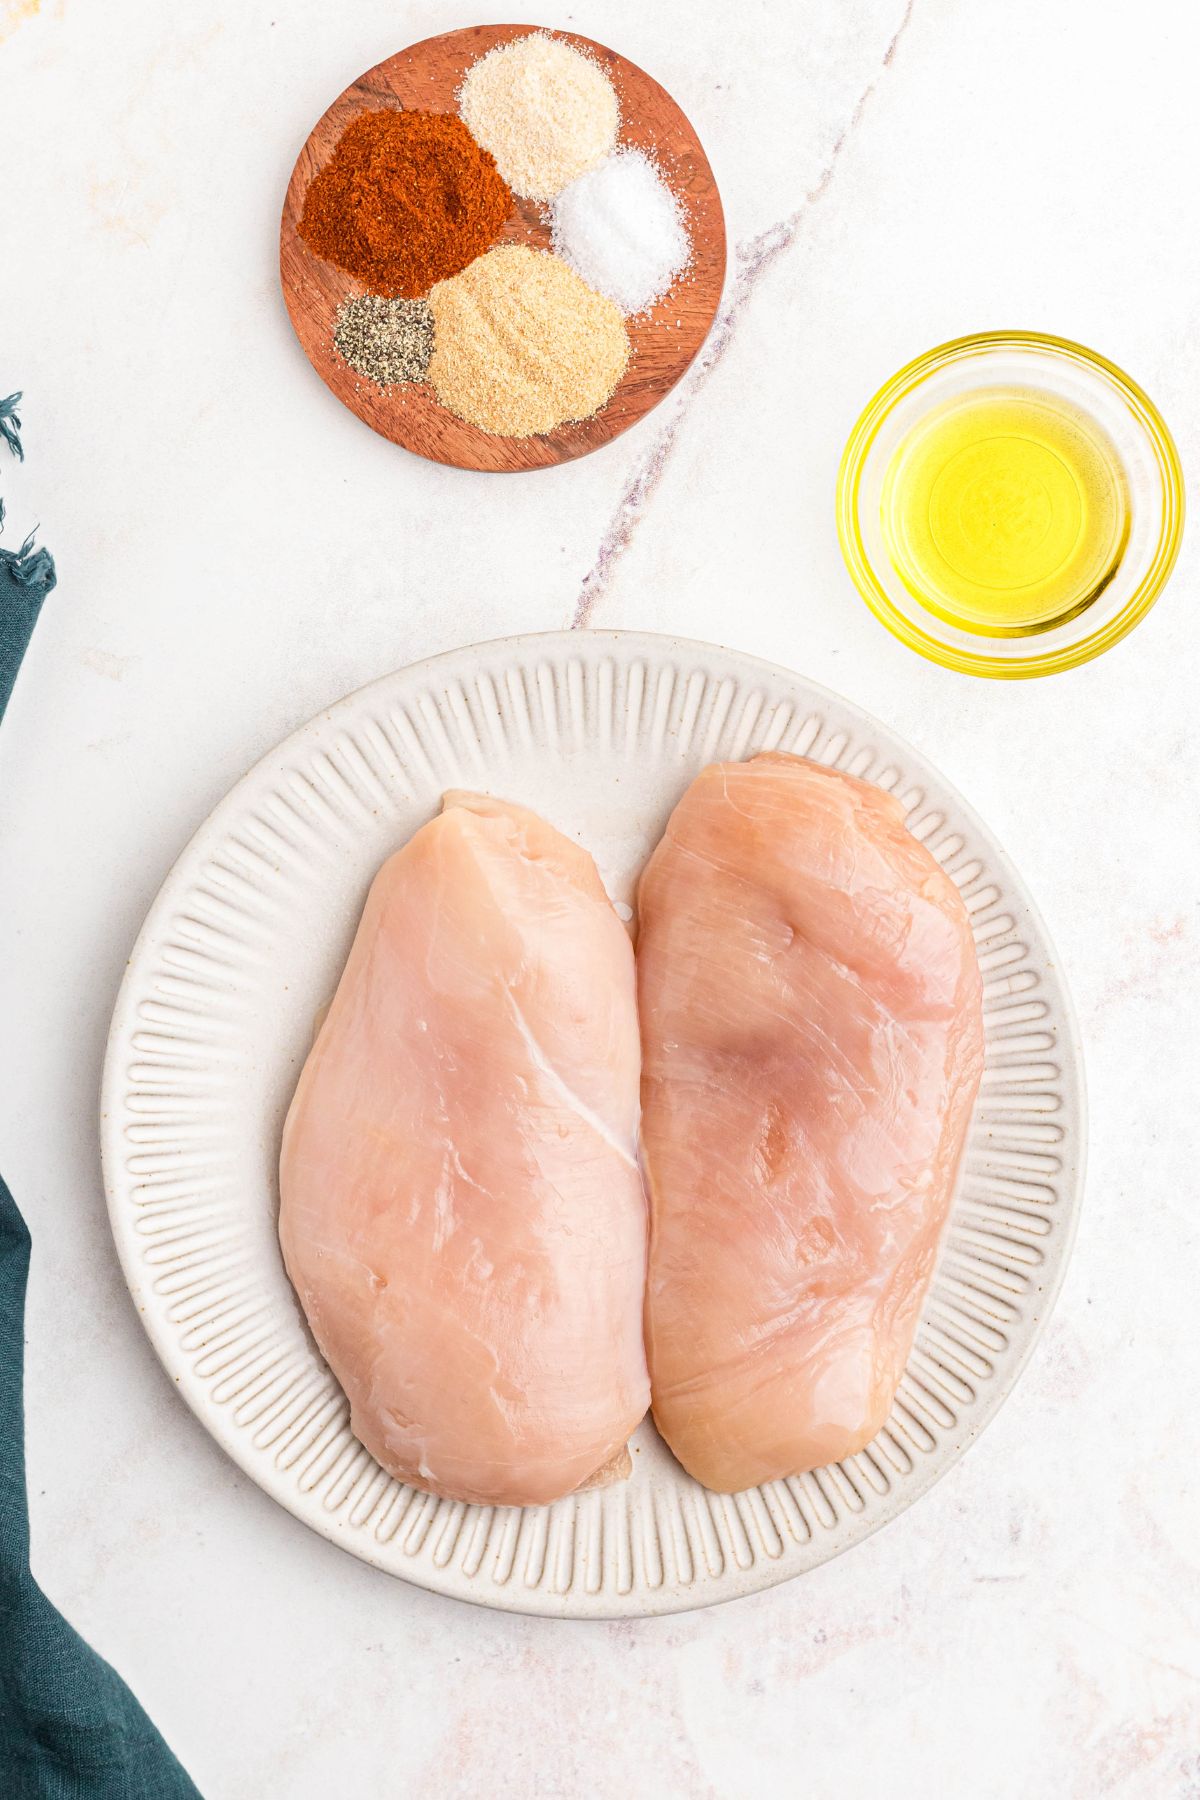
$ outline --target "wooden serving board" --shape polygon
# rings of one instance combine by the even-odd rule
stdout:
[[[413,384],[382,390],[348,366],[333,348],[334,317],[343,299],[367,290],[345,271],[312,255],[296,231],[308,183],[329,158],[347,123],[361,110],[393,106],[437,112],[457,112],[457,92],[468,67],[493,47],[540,29],[529,25],[476,26],[427,39],[377,65],[346,89],[321,118],[303,146],[289,183],[282,216],[280,255],[282,289],[292,323],[310,362],[336,396],[373,429],[406,448],[435,461],[473,470],[504,472],[548,467],[575,459],[607,443],[647,414],[676,384],[701,347],[716,314],[726,269],[723,210],[713,174],[693,128],[667,92],[646,73],[605,47],[569,33],[552,34],[590,53],[613,81],[621,106],[620,144],[650,152],[685,208],[693,249],[692,265],[666,297],[645,316],[627,322],[633,351],[626,373],[607,405],[594,417],[533,438],[515,439],[488,434],[443,409],[428,386]],[[518,199],[500,240],[549,249],[550,233],[538,203]]]

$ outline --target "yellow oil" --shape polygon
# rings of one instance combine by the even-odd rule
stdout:
[[[1053,393],[1026,387],[989,387],[970,392],[935,408],[915,425],[893,453],[882,487],[882,526],[888,552],[898,575],[924,607],[948,623],[977,634],[1015,637],[1047,630],[1083,612],[1113,579],[1129,538],[1130,510],[1126,478],[1117,450],[1097,421]]]

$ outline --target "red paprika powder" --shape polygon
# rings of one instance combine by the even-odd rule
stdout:
[[[376,295],[412,298],[425,294],[436,281],[458,273],[496,241],[511,211],[512,197],[490,154],[481,148],[458,116],[391,109],[360,113],[343,132],[328,163],[318,172],[307,189],[298,232],[315,254],[352,274]]]

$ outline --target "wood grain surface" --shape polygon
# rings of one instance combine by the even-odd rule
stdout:
[[[416,453],[442,463],[473,470],[507,472],[547,467],[573,460],[605,444],[645,416],[678,383],[712,326],[726,271],[723,211],[712,171],[690,123],[666,91],[643,71],[598,43],[565,32],[552,35],[589,52],[613,81],[621,106],[620,146],[641,147],[654,157],[685,210],[693,248],[693,264],[664,299],[644,316],[627,322],[632,346],[631,362],[610,401],[594,417],[527,440],[493,436],[455,417],[438,403],[429,386],[413,384],[383,390],[356,373],[333,349],[334,316],[344,298],[366,291],[351,275],[311,254],[296,231],[308,183],[329,157],[345,126],[358,111],[393,105],[436,112],[457,112],[457,92],[468,67],[494,47],[541,28],[527,25],[475,26],[425,40],[377,65],[343,92],[309,134],[289,182],[281,223],[280,263],[283,294],[293,326],[310,361],[335,395],[377,432]],[[550,231],[538,204],[518,199],[500,241],[549,248]]]

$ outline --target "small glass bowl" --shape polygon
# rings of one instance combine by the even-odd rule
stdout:
[[[1002,679],[1026,678],[1073,668],[1097,656],[1129,632],[1149,610],[1168,579],[1179,552],[1184,521],[1184,482],[1179,456],[1163,418],[1141,388],[1111,362],[1070,340],[1029,332],[993,332],[956,339],[930,351],[900,370],[869,402],[847,441],[838,477],[837,524],[843,554],[852,577],[873,612],[901,642],[941,665],[972,674]],[[1126,476],[1130,516],[1128,541],[1114,577],[1089,606],[1050,628],[995,634],[960,629],[922,603],[896,572],[886,548],[882,515],[884,480],[896,449],[918,422],[943,404],[979,388],[1026,387],[1057,395],[1097,421],[1115,447]]]

